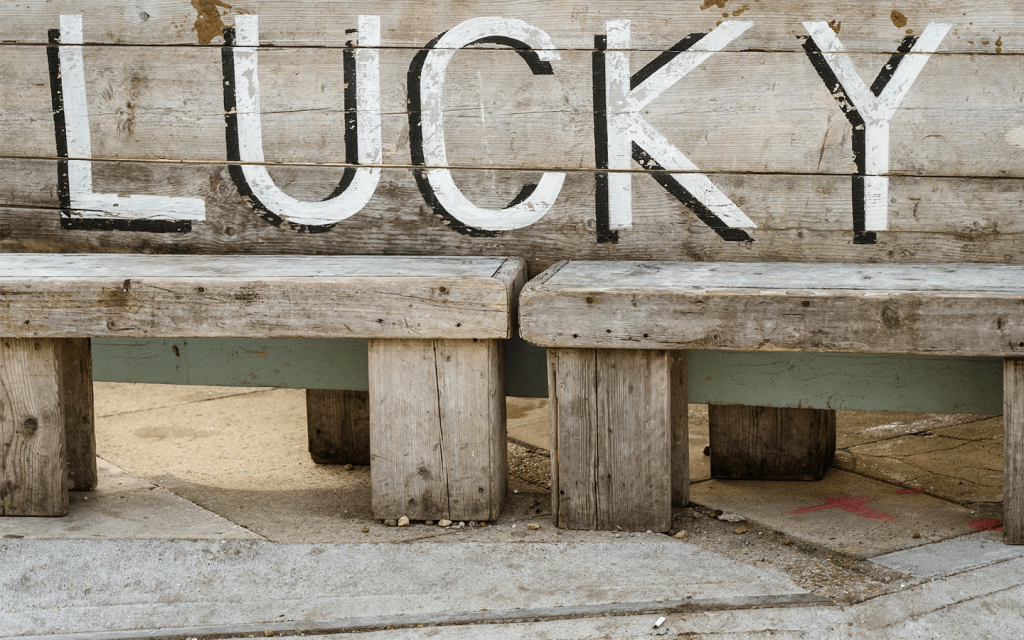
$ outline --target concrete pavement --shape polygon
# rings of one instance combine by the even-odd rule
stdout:
[[[694,504],[674,512],[673,537],[660,534],[558,531],[550,525],[545,402],[509,399],[511,492],[502,518],[485,525],[387,527],[371,518],[367,469],[313,466],[305,449],[304,399],[302,391],[97,384],[97,426],[101,484],[97,491],[73,494],[68,518],[0,518],[0,636],[92,639],[298,636],[383,638],[470,637],[516,638],[749,637],[1011,637],[1024,634],[1024,547],[1006,547],[998,539],[1002,421],[997,417],[841,412],[837,466],[819,483],[730,483],[708,480],[706,408],[691,405],[691,454]],[[742,517],[742,522],[723,522],[718,514]]]

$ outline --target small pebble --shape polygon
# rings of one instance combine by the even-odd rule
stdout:
[[[726,522],[735,523],[744,522],[745,518],[737,514],[727,513],[723,513],[722,515],[718,516],[718,520]]]
[[[428,526],[430,526],[434,525],[434,521],[430,520],[426,520],[424,524]]]
[[[482,527],[487,527],[488,525],[489,524],[485,521],[479,521],[479,526]]]
[[[448,527],[452,525],[452,521],[445,519],[443,519],[438,521],[438,526],[443,527]]]
[[[397,526],[402,527],[409,527],[410,525],[410,521],[408,517],[406,516],[401,516],[397,522]]]
[[[352,464],[348,464],[344,465],[343,469],[347,471],[347,470],[351,470],[354,468]]]
[[[367,533],[371,530],[367,527],[363,527],[362,529],[362,533]]]
[[[475,521],[469,521],[468,524],[468,526],[473,527],[477,526]]]
[[[460,521],[458,524],[458,528],[465,528],[466,524],[464,521]]]
[[[527,525],[527,529],[532,530],[537,530],[541,527],[539,525],[534,523],[531,523]]]
[[[747,527],[744,525],[739,526],[734,532],[736,535],[744,534],[748,531]]]
[[[688,532],[685,530],[679,530],[674,536],[674,538],[679,539],[681,540],[686,538],[688,536]]]
[[[274,636],[274,632],[271,630],[265,630],[264,635],[266,637],[272,637]]]
[[[621,538],[621,535],[619,534],[614,534],[613,538]]]
[[[397,521],[393,519],[388,519],[384,521],[384,524],[389,527],[393,527],[397,525]]]

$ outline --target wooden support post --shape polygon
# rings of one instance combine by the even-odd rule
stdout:
[[[689,464],[688,399],[687,359],[685,351],[669,351],[670,363],[671,421],[672,427],[671,471],[672,485],[672,507],[685,507],[689,502],[690,471]]]
[[[0,516],[62,516],[68,512],[68,470],[66,454],[63,384],[60,340],[1,338],[0,343]]]
[[[72,491],[88,491],[96,488],[98,480],[96,454],[91,346],[89,338],[60,340],[60,362],[63,378],[62,394],[64,409],[66,447],[69,469],[68,487]]]
[[[1004,365],[1004,493],[1003,516],[1003,543],[1017,545],[1024,544],[1024,358],[1004,358]]]
[[[370,428],[372,503],[375,518],[388,519],[406,516],[413,520],[494,520],[502,508],[507,485],[507,465],[503,354],[503,346],[500,340],[411,340],[373,339],[369,340]]]
[[[674,442],[686,429],[673,429],[673,390],[680,389],[671,382],[673,365],[668,351],[569,349],[549,349],[549,380],[552,441],[552,502],[556,527],[607,530],[617,528],[665,531],[671,526],[671,504],[681,479],[672,473],[672,461],[676,456]],[[680,490],[676,498],[684,498]]]
[[[315,464],[336,465],[346,464],[361,465],[370,465],[369,406],[369,393],[365,391],[337,390],[320,390],[308,389],[306,393],[307,420],[309,452]]]
[[[762,407],[739,405],[709,405],[709,426],[711,461],[711,477],[715,479],[759,480],[820,480],[831,464],[836,447],[836,415],[834,410]]]

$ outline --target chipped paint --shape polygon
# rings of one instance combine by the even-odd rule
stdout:
[[[197,12],[197,17],[194,24],[193,29],[197,34],[199,44],[204,45],[210,44],[215,38],[222,37],[225,26],[218,8],[232,9],[231,5],[219,0],[191,0],[191,4]]]

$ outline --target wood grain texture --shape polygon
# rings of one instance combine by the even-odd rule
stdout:
[[[438,383],[434,340],[397,340],[371,339],[369,345],[371,484],[373,513],[376,519],[396,519],[404,515],[413,520],[435,520],[447,517],[450,509],[443,455],[441,422],[438,400]]]
[[[706,173],[851,174],[857,172],[851,145],[852,127],[804,53],[725,52],[716,53],[645,108],[643,117]],[[554,75],[534,75],[513,50],[468,50],[457,53],[446,71],[442,112],[448,160],[451,167],[596,170],[592,52],[563,51],[553,65]],[[130,159],[226,162],[222,53],[214,48],[93,47],[83,51],[93,159]],[[952,55],[944,52],[932,56],[895,114],[890,131],[889,175],[1024,177],[1024,117],[1018,99],[1024,88],[1017,55]],[[298,48],[261,50],[259,60],[262,136],[265,160],[272,165],[346,163],[343,49]],[[46,47],[0,46],[0,83],[9,93],[0,99],[0,127],[18,133],[6,140],[0,155],[7,157],[57,157]],[[411,166],[407,77],[415,49],[380,50],[382,165]],[[900,43],[896,39],[887,53],[858,55],[857,67],[870,83]],[[647,52],[634,54],[636,71],[656,56]],[[689,32],[665,43],[666,49]]]
[[[1019,311],[1024,291],[1024,270],[1017,266],[955,265],[940,266],[819,264],[812,268],[797,264],[580,263],[571,263],[540,286],[527,285],[520,301],[521,335],[532,343],[546,347],[663,348],[1010,356],[1024,352],[1024,322]]]
[[[60,364],[60,343],[56,340],[5,338],[0,340],[0,464],[0,516],[63,516],[68,512],[68,465],[66,451],[63,382]]]
[[[384,340],[369,340],[370,388],[370,430],[372,501],[375,517],[385,519],[406,516],[413,520],[494,520],[501,511],[507,486],[503,363],[501,342],[493,340]]]
[[[712,181],[742,207],[759,228],[747,231],[754,242],[726,242],[649,177],[633,178],[633,228],[621,231],[617,243],[598,243],[593,174],[570,173],[552,210],[533,225],[487,238],[461,235],[439,220],[425,204],[409,170],[384,170],[380,188],[364,210],[323,233],[307,234],[268,224],[244,204],[224,167],[98,163],[93,177],[97,191],[204,197],[207,209],[207,222],[195,223],[187,234],[62,229],[56,190],[57,163],[48,160],[0,161],[10,180],[0,181],[0,201],[24,204],[0,207],[0,247],[5,253],[38,252],[241,254],[513,255],[526,259],[533,277],[558,260],[668,260],[745,262],[768,261],[882,263],[942,263],[955,262],[1024,264],[1024,219],[1006,213],[1024,208],[1024,180],[890,178],[890,231],[879,232],[877,244],[853,244],[850,177],[844,176],[717,174]],[[519,172],[455,171],[454,176],[479,206],[505,206],[530,179]],[[321,200],[339,180],[339,169],[281,167],[270,170],[285,191],[296,198]]]
[[[692,31],[708,31],[724,19],[753,20],[757,26],[735,45],[739,49],[790,51],[797,49],[796,35],[802,34],[802,20],[836,21],[849,51],[883,51],[899,42],[908,29],[918,32],[930,22],[953,22],[957,33],[947,46],[951,52],[993,54],[998,46],[1006,53],[1023,51],[1024,14],[1017,4],[1003,0],[951,0],[938,5],[927,0],[905,0],[899,7],[907,22],[901,27],[894,21],[891,3],[856,0],[815,0],[762,3],[731,0],[666,4],[657,0],[580,2],[575,0],[481,0],[470,3],[417,2],[412,0],[391,0],[368,7],[365,3],[349,0],[313,5],[303,0],[250,0],[243,6],[192,5],[174,0],[150,0],[128,3],[116,0],[56,0],[45,3],[11,3],[0,6],[0,19],[5,23],[4,41],[45,44],[48,29],[54,27],[61,14],[83,14],[87,43],[188,45],[217,47],[223,43],[219,27],[232,25],[237,14],[259,14],[265,41],[281,46],[339,47],[347,38],[343,30],[355,27],[357,15],[369,12],[380,15],[383,47],[419,47],[462,21],[479,16],[502,16],[525,20],[547,31],[560,49],[591,49],[606,20],[632,19],[636,48],[660,51]]]
[[[507,484],[506,424],[504,388],[503,344],[496,340],[436,340],[435,344],[438,386],[437,399],[440,407],[441,447],[449,505],[448,518],[452,520],[493,520],[498,517],[504,502]]]
[[[1004,543],[1017,545],[1024,544],[1024,358],[1005,358],[1004,363],[1004,492],[1003,511]]]
[[[687,351],[670,351],[668,356],[670,360],[669,382],[671,431],[671,463],[672,507],[685,507],[689,502],[690,474],[689,463],[688,400]]]
[[[11,336],[82,337],[116,336],[133,337],[203,336],[208,337],[461,337],[502,338],[510,336],[509,283],[493,277],[504,261],[500,259],[467,260],[462,259],[366,257],[362,258],[319,257],[79,256],[21,255],[7,257],[0,272],[0,301],[6,312],[0,320],[0,333]],[[512,260],[521,266],[504,276],[513,283],[523,263]]]
[[[598,524],[597,501],[598,474],[598,413],[597,404],[596,351],[588,349],[548,349],[551,439],[552,481],[552,510],[555,526],[570,529],[595,529]]]
[[[307,389],[306,395],[307,422],[309,453],[314,463],[328,465],[369,465],[371,461],[369,427],[370,417],[369,396],[367,391]]]
[[[62,376],[62,391],[66,446],[69,470],[68,487],[70,491],[89,491],[96,488],[98,481],[93,393],[92,356],[90,340],[86,339],[64,339],[57,341],[60,358],[59,364]]]
[[[673,471],[671,467],[673,455],[673,433],[669,352],[641,350],[597,350],[597,528],[604,530],[619,528],[633,530],[667,531],[672,523]]]
[[[711,477],[715,479],[750,480],[820,480],[828,469],[834,456],[836,436],[836,413],[832,410],[782,408],[736,405],[713,405],[709,406],[709,422],[711,457]]]

